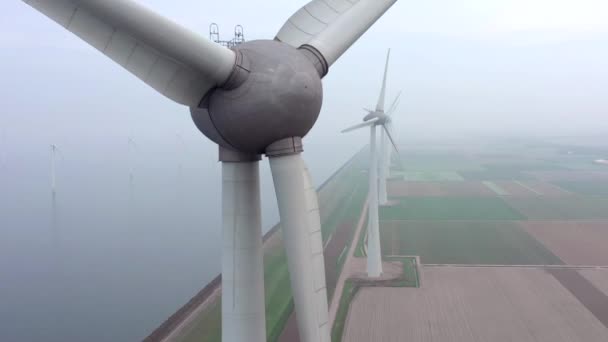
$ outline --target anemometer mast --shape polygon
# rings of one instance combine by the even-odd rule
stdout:
[[[217,23],[212,23],[209,28],[209,34],[210,40],[216,43],[228,48],[232,48],[237,46],[245,42],[244,33],[244,28],[240,25],[236,25],[234,29],[234,38],[231,40],[221,40],[220,37],[219,27]]]

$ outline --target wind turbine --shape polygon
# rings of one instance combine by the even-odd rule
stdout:
[[[381,134],[379,168],[379,205],[388,205],[387,184],[387,180],[390,176],[390,169],[392,153],[393,150],[389,144],[389,140],[387,136],[386,132],[389,132],[391,136],[394,136],[392,116],[398,104],[401,93],[399,93],[390,108],[386,113],[385,124],[386,131],[381,129]],[[399,155],[398,159],[401,163],[401,158]]]
[[[273,177],[286,250],[301,342],[330,341],[321,231],[317,195],[306,166],[300,155],[303,150],[302,139],[312,128],[320,112],[323,94],[321,80],[328,72],[331,65],[394,4],[397,0],[313,0],[289,18],[274,39],[250,41],[229,49],[202,38],[131,0],[23,0],[81,38],[168,98],[189,108],[194,122],[201,132],[219,145],[219,158],[222,163],[222,205],[223,227],[222,270],[222,341],[265,341],[265,326],[259,178],[259,161],[263,153],[268,156]]]
[[[344,133],[366,127],[370,127],[370,151],[369,184],[368,218],[367,271],[369,277],[374,278],[380,277],[382,273],[382,261],[380,239],[379,235],[378,194],[378,153],[376,143],[376,127],[380,126],[382,131],[389,139],[396,150],[397,148],[386,125],[390,118],[390,113],[396,106],[398,98],[394,101],[389,111],[385,112],[385,99],[388,68],[390,57],[390,48],[387,55],[384,73],[381,90],[377,105],[375,110],[367,110],[368,114],[364,118],[364,123],[353,126],[342,131]]]
[[[51,153],[50,158],[51,156],[51,168],[50,172],[51,184],[51,188],[53,199],[55,198],[56,192],[56,160],[57,152],[58,150],[56,145],[52,144],[50,146]]]

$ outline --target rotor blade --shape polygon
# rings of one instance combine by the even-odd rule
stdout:
[[[387,112],[387,115],[391,115],[394,111],[398,105],[399,103],[400,97],[402,92],[400,91],[393,102],[391,106]]]
[[[403,169],[405,169],[404,164],[397,146],[389,130],[386,126],[387,125],[382,125],[383,128],[392,145],[393,148],[397,154],[397,158]]]
[[[131,0],[22,0],[27,4],[61,25],[113,60],[150,86],[173,101],[196,108],[204,95],[211,89],[226,82],[232,71],[236,58],[234,52],[199,36]]]
[[[322,236],[317,193],[313,184],[307,168],[299,153],[290,155],[269,157],[270,165],[278,204],[283,240],[286,252],[295,310],[297,314],[297,324],[301,342],[321,342],[330,341],[330,326],[328,322],[328,309]]]
[[[324,57],[328,68],[392,6],[398,0],[361,0],[357,1],[347,0],[313,0],[290,17],[277,34],[276,39],[297,48],[306,45],[314,47]]]
[[[377,112],[384,112],[385,105],[386,89],[387,76],[390,57],[390,49],[389,49],[387,54],[385,67],[382,84],[381,90],[376,109]]]
[[[376,124],[376,121],[369,121],[364,123],[355,125],[346,129],[342,130],[341,133],[345,133],[348,132],[362,128],[374,125]]]

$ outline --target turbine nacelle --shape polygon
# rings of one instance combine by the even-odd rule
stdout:
[[[314,125],[320,112],[323,95],[321,77],[321,71],[316,68],[318,57],[308,49],[297,49],[287,44],[272,40],[257,40],[244,43],[235,48],[237,59],[234,71],[226,84],[209,92],[204,98],[198,108],[191,108],[192,117],[199,130],[210,139],[223,147],[245,153],[262,154],[270,144],[286,138],[295,137],[304,137]]]
[[[383,124],[389,121],[390,121],[390,116],[388,115],[383,111],[368,111],[369,113],[363,119],[364,123],[374,119],[377,119],[378,124]]]

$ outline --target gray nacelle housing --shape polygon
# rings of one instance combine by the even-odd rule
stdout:
[[[322,83],[319,73],[311,61],[301,51],[281,42],[268,40],[260,40],[243,43],[236,48],[237,60],[235,79],[230,79],[224,87],[214,89],[207,95],[198,108],[191,108],[192,117],[199,130],[207,137],[221,146],[241,152],[263,154],[267,146],[282,139],[293,137],[303,137],[310,131],[317,119],[322,105]],[[230,83],[237,83],[236,88]]]

